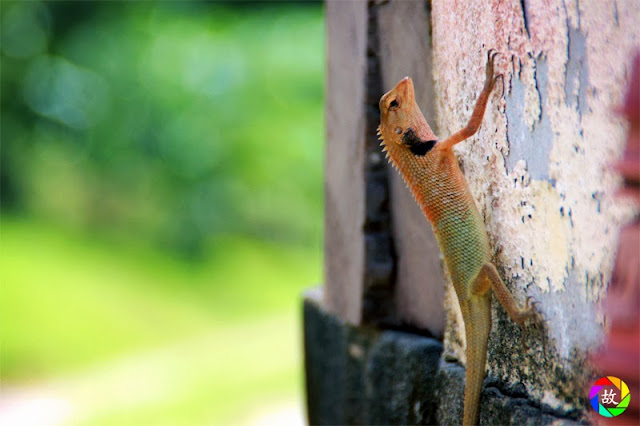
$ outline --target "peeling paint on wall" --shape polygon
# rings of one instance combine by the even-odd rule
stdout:
[[[547,99],[548,72],[545,60],[536,59],[534,69],[535,77],[534,84],[532,88],[519,78],[513,78],[511,82],[512,85],[506,100],[507,132],[507,137],[510,149],[506,159],[508,171],[512,171],[518,162],[524,160],[531,179],[549,180],[549,154],[551,150],[553,141],[550,120],[546,109],[540,106],[541,99]],[[530,108],[536,108],[533,112]]]
[[[610,279],[619,227],[631,214],[630,207],[611,197],[620,180],[608,167],[622,152],[626,124],[611,112],[622,100],[634,52],[640,45],[640,3],[634,1],[612,2],[544,0],[451,2],[432,1],[436,119],[441,139],[465,126],[483,82],[487,49],[495,48],[502,53],[496,68],[504,75],[504,94],[498,88],[491,97],[481,129],[475,136],[455,147],[462,167],[487,227],[496,265],[518,301],[532,295],[540,302],[548,348],[543,350],[539,337],[531,351],[524,351],[515,336],[519,333],[500,307],[493,308],[496,320],[490,343],[489,371],[502,381],[524,384],[530,397],[555,409],[583,409],[582,381],[587,374],[586,352],[597,346],[602,336],[604,319],[598,307]],[[464,361],[464,339],[457,304],[450,287],[446,299],[449,322],[445,335],[445,354]]]
[[[584,34],[578,29],[570,26],[568,36],[569,41],[568,58],[566,66],[565,103],[570,108],[576,109],[579,113],[581,118],[587,111],[587,89],[590,85],[588,73],[588,62],[586,48],[586,39]]]

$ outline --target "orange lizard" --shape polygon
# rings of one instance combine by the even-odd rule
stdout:
[[[499,76],[494,76],[494,60],[497,52],[489,50],[486,68],[486,80],[468,124],[461,130],[444,140],[437,140],[415,101],[414,88],[411,78],[406,77],[380,99],[381,121],[378,132],[388,158],[401,174],[433,228],[458,300],[464,321],[466,341],[466,377],[463,424],[470,425],[477,423],[480,398],[486,363],[488,338],[491,326],[491,289],[512,320],[522,327],[529,318],[538,318],[534,302],[527,298],[525,309],[519,308],[491,261],[491,253],[485,227],[453,151],[453,146],[475,134],[482,120],[490,94]]]

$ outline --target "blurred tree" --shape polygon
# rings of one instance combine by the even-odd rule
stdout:
[[[316,245],[320,243],[322,210],[323,70],[324,61],[322,11],[320,4],[271,4],[244,2],[232,6],[243,8],[243,14],[233,13],[230,5],[205,2],[27,2],[5,1],[0,4],[1,20],[2,147],[0,180],[3,211],[29,215],[84,229],[146,240],[193,257],[201,253],[211,238],[224,233],[240,233],[297,244]]]

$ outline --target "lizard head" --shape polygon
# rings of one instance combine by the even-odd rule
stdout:
[[[417,155],[425,155],[434,145],[436,141],[435,136],[426,122],[415,100],[415,95],[413,83],[410,77],[405,77],[391,90],[382,96],[379,103],[379,107],[381,115],[381,120],[378,132],[387,149],[392,149],[392,145],[405,147]]]
[[[382,96],[379,103],[379,107],[381,114],[381,121],[380,130],[384,137],[393,133],[397,135],[402,135],[406,129],[410,126],[409,122],[416,107],[414,89],[413,83],[410,77],[405,77],[391,90]],[[391,137],[394,141],[399,142],[401,137]]]

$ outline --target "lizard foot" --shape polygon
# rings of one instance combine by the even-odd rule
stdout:
[[[526,343],[527,333],[527,329],[525,325],[528,320],[533,320],[533,326],[542,336],[543,350],[546,350],[546,342],[545,335],[542,329],[543,320],[536,306],[540,304],[532,296],[528,296],[525,303],[525,307],[522,311],[518,323],[522,331],[522,345],[525,349],[529,349],[529,347]]]
[[[494,85],[497,79],[497,75],[494,79],[494,65],[495,59],[499,52],[494,49],[489,49],[487,55],[486,76],[485,83],[485,87],[493,88]]]

